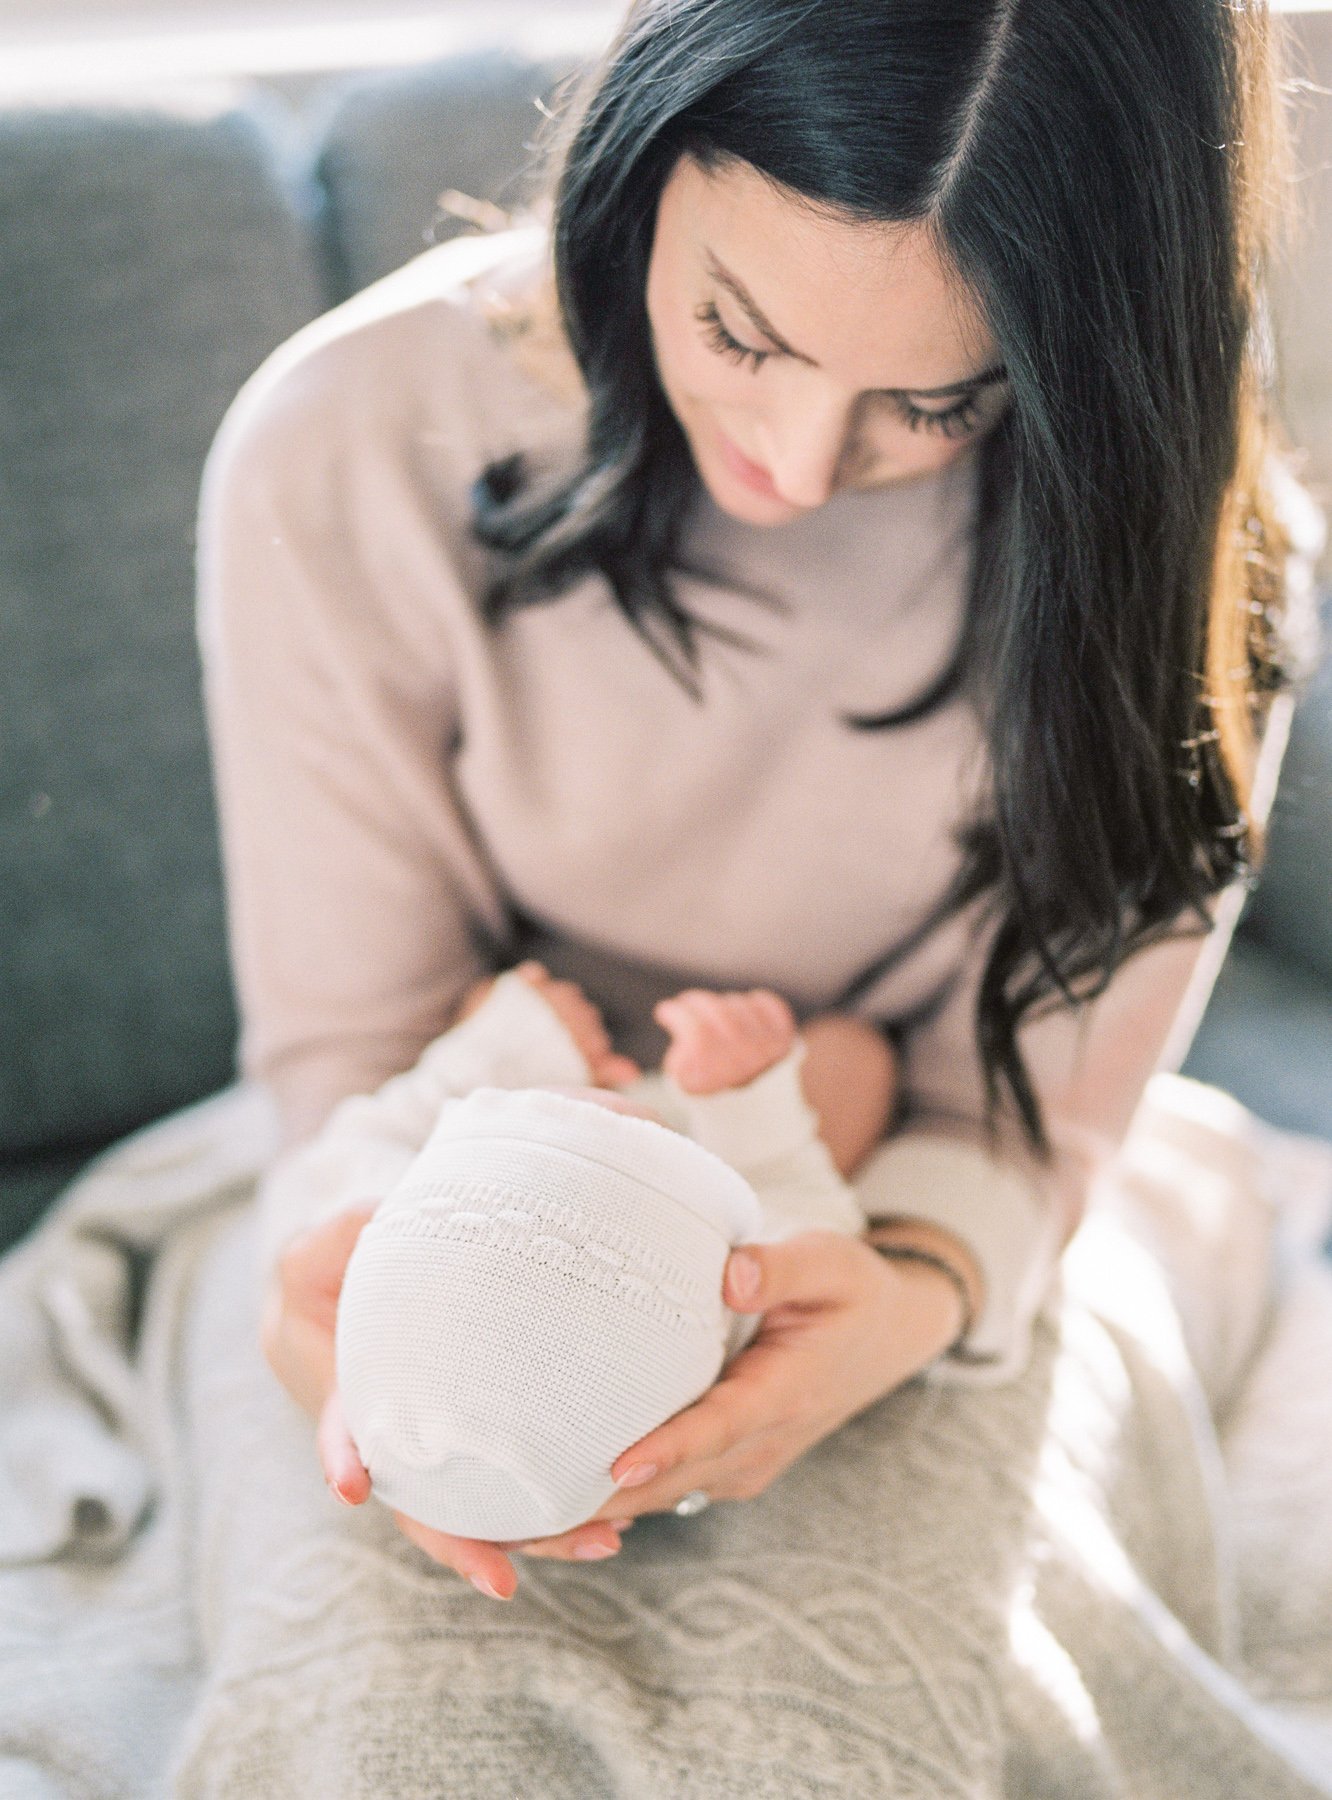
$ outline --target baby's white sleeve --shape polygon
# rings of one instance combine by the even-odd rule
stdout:
[[[806,1042],[800,1037],[782,1060],[744,1086],[706,1095],[689,1095],[672,1083],[678,1113],[686,1122],[688,1134],[733,1167],[754,1189],[764,1213],[763,1241],[777,1241],[810,1229],[831,1229],[860,1235],[866,1221],[853,1189],[841,1176],[818,1132],[819,1120],[804,1095],[798,1073],[806,1055]]]
[[[388,1080],[375,1093],[345,1098],[332,1112],[314,1138],[279,1157],[268,1170],[259,1189],[260,1257],[265,1275],[284,1246],[295,1235],[353,1205],[382,1198],[399,1179],[423,1145],[445,1104],[483,1085],[508,1088],[589,1083],[591,1072],[575,1041],[549,1004],[521,977],[508,970],[498,977],[483,1003],[468,1018],[435,1038],[412,1068]]]

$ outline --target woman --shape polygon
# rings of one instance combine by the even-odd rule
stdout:
[[[289,1145],[310,1137],[338,1100],[407,1067],[486,971],[535,953],[600,1005],[619,1051],[652,1058],[651,1004],[684,984],[776,987],[803,1016],[835,1006],[879,1021],[901,1045],[908,1106],[857,1182],[872,1242],[800,1239],[731,1260],[726,1299],[766,1314],[760,1337],[711,1393],[618,1459],[623,1495],[577,1531],[520,1550],[399,1526],[432,1557],[499,1599],[515,1594],[515,1558],[613,1555],[629,1522],[693,1497],[752,1502],[845,1424],[928,1368],[939,1386],[1021,1378],[1054,1267],[1155,1066],[1181,1051],[1253,862],[1280,732],[1263,729],[1288,670],[1287,551],[1258,364],[1273,95],[1261,9],[1197,0],[1068,8],[1040,0],[885,6],[882,0],[666,0],[638,4],[570,111],[555,173],[552,227],[445,245],[302,333],[248,386],[212,454],[202,516],[203,636],[248,1072],[273,1088]],[[330,1328],[337,1288],[373,1194],[322,1231],[268,1211],[264,1351],[286,1389],[319,1424],[325,1474],[354,1503],[367,1485],[336,1405]],[[560,330],[541,361],[540,292],[551,272]]]

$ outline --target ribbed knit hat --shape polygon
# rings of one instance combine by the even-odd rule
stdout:
[[[761,1235],[763,1213],[752,1187],[717,1155],[668,1127],[547,1090],[482,1087],[446,1104],[428,1142],[362,1232],[346,1272],[336,1322],[337,1371],[345,1418],[380,1501],[447,1533],[501,1541],[551,1535],[583,1522],[615,1492],[609,1466],[626,1447],[710,1388],[723,1365],[737,1317],[720,1298],[729,1247]]]

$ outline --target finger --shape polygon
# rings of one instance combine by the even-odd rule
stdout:
[[[379,1200],[371,1200],[344,1211],[304,1232],[287,1244],[279,1257],[278,1271],[284,1292],[291,1301],[298,1303],[301,1297],[325,1299],[336,1298],[349,1260],[359,1235],[378,1207]]]
[[[702,1398],[630,1447],[612,1465],[611,1474],[621,1488],[604,1506],[608,1514],[622,1507],[635,1513],[659,1509],[668,1493],[677,1499],[681,1471],[700,1463],[714,1463],[748,1439],[772,1428],[787,1412],[788,1398],[784,1391],[789,1357],[757,1342],[741,1353]],[[645,1480],[632,1478],[646,1467],[655,1471]]]
[[[722,1297],[735,1311],[765,1311],[777,1306],[816,1308],[838,1302],[859,1289],[864,1273],[864,1246],[858,1238],[839,1232],[818,1230],[803,1232],[781,1242],[738,1246],[727,1260]],[[751,1267],[757,1271],[755,1279],[749,1273]]]
[[[751,1045],[769,1052],[785,1046],[794,1034],[793,1026],[761,1003],[760,997],[752,995],[737,996],[733,1017],[736,1031]]]
[[[338,1391],[335,1387],[330,1393],[320,1413],[316,1439],[319,1458],[326,1481],[338,1499],[349,1505],[359,1505],[368,1499],[371,1489],[370,1479],[346,1424]]]
[[[318,1223],[299,1233],[284,1246],[279,1259],[279,1266],[285,1273],[288,1269],[298,1281],[305,1285],[322,1284],[344,1268],[361,1230],[378,1206],[378,1200],[367,1200]]]
[[[490,1597],[503,1600],[511,1599],[518,1585],[517,1573],[508,1557],[499,1546],[484,1541],[453,1536],[435,1530],[399,1512],[394,1512],[393,1517],[400,1530],[433,1560],[452,1569]]]
[[[783,1030],[795,1028],[796,1023],[794,1012],[790,1005],[782,996],[771,990],[756,989],[752,991],[751,997],[764,1018]]]
[[[616,1053],[607,1057],[598,1070],[599,1078],[603,1083],[613,1085],[625,1084],[640,1078],[642,1072],[638,1064],[628,1057]]]
[[[690,1000],[691,1007],[697,1017],[711,1027],[714,1032],[730,1041],[745,1034],[744,1006],[732,1005],[733,996],[701,991]]]
[[[627,1528],[631,1520],[612,1521],[606,1520],[584,1525],[565,1533],[517,1543],[514,1547],[522,1554],[561,1560],[591,1561],[608,1559],[621,1549],[620,1528]]]
[[[679,1014],[691,1015],[698,1020],[705,1022],[717,1018],[720,1000],[720,996],[706,990],[694,988],[683,990],[666,1002]]]
[[[591,1016],[600,1017],[599,1010],[577,983],[564,979],[556,979],[550,983],[550,992],[571,1008]]]

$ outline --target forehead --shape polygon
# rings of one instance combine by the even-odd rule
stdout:
[[[995,361],[995,347],[977,300],[942,259],[928,230],[918,222],[851,222],[822,211],[744,163],[726,161],[710,173],[688,155],[680,157],[662,194],[659,227],[674,252],[685,255],[705,277],[711,257],[736,276],[783,339],[847,388],[924,390],[965,380]],[[722,299],[733,322],[746,320],[738,301]]]

